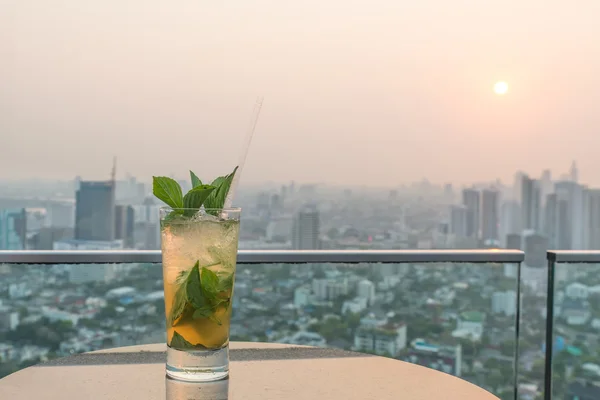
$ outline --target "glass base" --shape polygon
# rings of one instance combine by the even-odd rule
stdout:
[[[206,382],[219,380],[227,378],[229,374],[229,345],[216,350],[191,350],[183,351],[168,347],[167,352],[166,375],[174,379],[190,382]]]

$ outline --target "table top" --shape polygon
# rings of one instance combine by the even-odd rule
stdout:
[[[165,344],[125,347],[75,355],[24,369],[0,380],[0,398],[15,400],[45,399],[50,400],[88,399],[113,400],[207,400],[234,399],[255,400],[286,399],[294,400],[331,399],[357,400],[372,399],[395,399],[402,398],[414,400],[442,399],[449,400],[499,400],[490,393],[464,380],[430,369],[392,359],[340,350],[276,344],[233,342],[231,346],[230,378],[222,381],[198,384],[180,382],[165,378]]]

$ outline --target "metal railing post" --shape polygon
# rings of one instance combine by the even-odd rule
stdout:
[[[548,253],[547,283],[547,287],[546,336],[545,363],[544,390],[544,400],[552,400],[552,360],[554,344],[553,330],[554,328],[554,283],[555,267],[556,263],[554,259],[550,259],[551,255]]]

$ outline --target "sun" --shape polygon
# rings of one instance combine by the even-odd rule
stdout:
[[[498,95],[503,95],[507,93],[508,91],[508,85],[507,83],[503,81],[500,81],[495,83],[493,88],[494,92]]]

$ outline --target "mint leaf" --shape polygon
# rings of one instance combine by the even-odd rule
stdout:
[[[202,290],[205,296],[211,299],[215,298],[218,292],[219,280],[218,276],[212,271],[206,268],[202,268],[200,277],[201,279]]]
[[[208,185],[200,185],[195,187],[186,194],[183,198],[183,207],[190,210],[184,210],[184,215],[190,217],[194,215],[198,209],[199,210],[203,203],[215,188],[214,186]]]
[[[188,349],[196,347],[189,342],[181,335],[177,332],[175,330],[171,341],[169,346],[173,348],[182,349]]]
[[[207,198],[204,203],[204,207],[207,209],[213,209],[208,211],[210,214],[216,215],[217,213],[214,209],[222,209],[223,207],[232,182],[238,167],[236,166],[234,170],[231,174],[224,176],[216,178],[210,185],[217,187]]]
[[[174,180],[170,178],[166,177],[153,177],[153,194],[159,199],[165,203],[172,208],[183,208],[183,202],[182,191],[180,185]]]
[[[204,307],[198,308],[194,311],[193,316],[194,319],[205,318],[209,318],[213,315],[213,311],[211,306],[206,306]]]
[[[192,188],[195,188],[204,184],[202,182],[195,173],[190,170],[190,175],[192,184]]]
[[[194,345],[189,342],[181,335],[177,332],[175,331],[173,335],[173,337],[170,344],[168,345],[172,348],[181,349],[208,349],[207,347],[201,344],[198,344]]]
[[[229,291],[233,288],[234,280],[234,274],[230,274],[219,281],[218,291],[221,292],[225,291]]]
[[[188,304],[184,287],[179,287],[176,292],[173,304],[169,314],[169,322],[171,326],[175,326],[177,320],[181,318],[186,308],[187,304]]]
[[[200,281],[199,264],[199,260],[191,270],[186,280],[185,284],[185,288],[187,299],[195,309],[201,308],[207,306],[207,302],[203,293]]]

